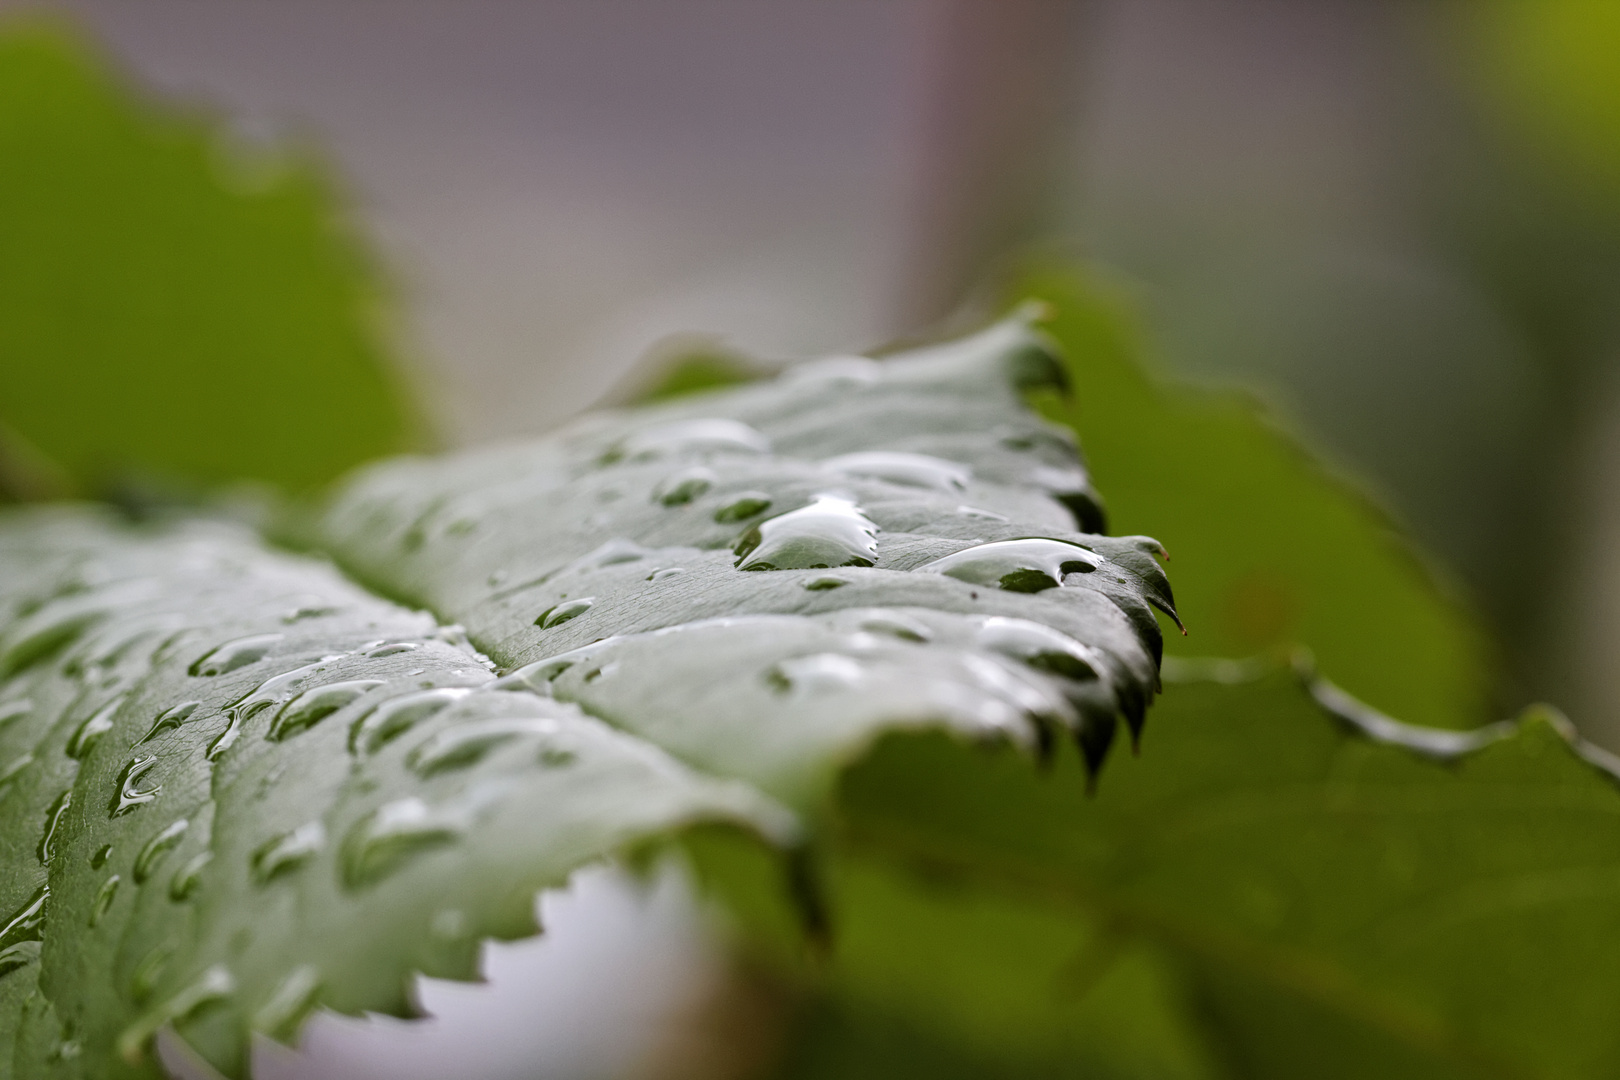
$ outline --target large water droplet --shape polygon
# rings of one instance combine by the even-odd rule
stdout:
[[[858,684],[862,675],[862,669],[858,661],[846,655],[835,653],[821,653],[779,661],[766,672],[766,680],[771,687],[781,693],[805,694],[848,689]]]
[[[438,732],[411,751],[406,764],[424,779],[439,772],[471,766],[496,747],[517,738],[549,735],[558,731],[555,720],[540,718],[518,718],[481,721],[461,725]]]
[[[294,1038],[302,1021],[315,1006],[322,982],[318,969],[308,964],[295,967],[279,984],[268,1000],[254,1012],[251,1023],[253,1030],[284,1042]]]
[[[571,651],[530,663],[495,681],[489,688],[504,691],[528,691],[547,696],[551,695],[550,684],[564,672],[583,659],[584,649]],[[612,641],[611,637],[603,641]]]
[[[41,865],[48,865],[55,853],[54,846],[56,834],[63,816],[71,806],[72,792],[68,789],[60,793],[47,810],[44,827],[36,850],[37,858]]]
[[[811,505],[767,520],[744,533],[734,547],[738,569],[748,571],[871,566],[876,554],[876,525],[850,500],[836,495],[816,495]]]
[[[452,842],[461,835],[465,826],[453,816],[435,812],[419,798],[410,797],[385,804],[358,822],[345,840],[343,865],[346,884],[353,888],[375,882],[397,869],[410,857],[424,850]]]
[[[768,453],[771,444],[763,434],[742,422],[730,419],[692,419],[657,425],[632,434],[625,438],[609,456],[609,461],[621,458],[646,459],[689,453],[736,452],[755,454]]]
[[[175,902],[184,902],[190,898],[201,884],[204,871],[213,858],[212,852],[204,850],[195,855],[179,868],[171,880],[168,892],[171,900]]]
[[[190,718],[202,704],[200,701],[187,701],[174,706],[166,710],[157,717],[148,731],[136,744],[138,746],[144,744],[165,731],[177,729]]]
[[[206,654],[191,665],[189,671],[192,676],[218,676],[261,661],[284,637],[279,634],[264,634],[237,639],[223,644]]]
[[[685,569],[678,567],[656,569],[646,580],[653,582],[662,581],[686,573]]]
[[[160,1028],[195,1014],[206,1006],[226,1000],[235,990],[235,982],[225,965],[214,965],[181,990],[127,1026],[117,1038],[118,1053],[127,1065],[136,1066],[140,1064],[153,1037]]]
[[[1097,665],[1100,660],[1094,650],[1057,630],[1029,620],[997,616],[985,618],[974,638],[980,647],[1020,661],[1038,669],[1078,681],[1098,679]]]
[[[718,480],[717,473],[700,465],[674,472],[660,481],[653,490],[653,498],[666,507],[686,504],[709,490]]]
[[[765,492],[749,491],[740,494],[714,512],[713,518],[717,523],[730,524],[744,521],[763,513],[772,506],[772,499]]]
[[[132,878],[138,884],[142,884],[150,877],[152,872],[180,842],[189,828],[189,820],[181,818],[173,822],[148,841],[138,852],[132,868]]]
[[[917,572],[939,574],[974,584],[993,586],[1016,592],[1038,592],[1061,585],[1064,575],[1071,573],[1089,573],[1102,564],[1103,559],[1094,553],[1071,543],[1045,538],[1028,538],[987,543],[966,549],[916,568]]]
[[[408,642],[396,642],[383,645],[366,651],[364,655],[369,658],[381,658],[413,651],[420,647],[418,643]]]
[[[161,784],[145,788],[139,786],[143,776],[155,766],[158,758],[154,755],[134,759],[127,763],[119,778],[117,792],[110,805],[110,816],[117,817],[129,812],[139,806],[154,801],[161,790]]]
[[[582,615],[592,607],[595,601],[595,597],[584,597],[560,603],[548,609],[535,619],[534,625],[547,629],[554,627]]]
[[[271,725],[266,737],[272,741],[282,741],[306,730],[330,715],[347,706],[372,689],[383,684],[383,679],[360,679],[335,683],[309,690],[286,704],[277,715]]]
[[[121,696],[108,703],[79,725],[67,743],[66,754],[77,761],[88,755],[98,741],[114,727],[114,716],[125,700],[125,696]]]
[[[971,477],[971,469],[965,465],[928,455],[889,451],[863,451],[838,456],[821,462],[824,468],[852,476],[877,479],[900,485],[927,488],[950,492],[964,490]]]
[[[49,885],[39,886],[24,904],[12,913],[0,927],[0,977],[37,959],[41,951],[46,904],[49,897]]]
[[[349,744],[351,752],[371,755],[418,723],[472,693],[471,689],[458,687],[442,687],[407,694],[383,702],[356,720],[351,728]]]
[[[99,924],[111,907],[116,897],[121,881],[120,875],[114,874],[106,879],[98,890],[93,900],[88,920],[88,925],[93,928]]]
[[[255,880],[262,885],[299,868],[325,846],[325,828],[317,821],[310,821],[289,832],[268,841],[258,847],[251,856],[251,867]]]

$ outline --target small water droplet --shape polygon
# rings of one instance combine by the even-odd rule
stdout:
[[[452,816],[433,812],[420,798],[410,797],[385,804],[360,820],[345,839],[343,864],[345,883],[352,888],[374,883],[400,867],[411,857],[425,850],[455,841],[463,833],[464,826]]]
[[[268,1000],[255,1011],[251,1023],[252,1029],[284,1042],[296,1035],[299,1026],[316,1005],[322,982],[318,969],[308,964],[295,967],[279,984]]]
[[[118,1036],[117,1045],[120,1056],[127,1065],[136,1066],[144,1060],[147,1048],[157,1031],[166,1025],[185,1019],[209,1005],[223,1001],[235,992],[235,982],[225,965],[214,965],[177,993],[127,1026]]]
[[[258,662],[266,657],[274,646],[283,640],[283,634],[267,634],[241,638],[222,644],[193,663],[189,670],[190,675],[209,677],[221,675]]]
[[[846,578],[830,575],[818,575],[807,579],[801,583],[803,588],[810,591],[824,591],[838,588],[850,583]]]
[[[169,888],[169,898],[175,902],[184,902],[194,895],[202,880],[202,874],[213,858],[212,852],[205,850],[194,856],[179,868],[171,880]]]
[[[763,434],[742,422],[730,419],[691,419],[656,425],[631,434],[606,456],[605,463],[627,458],[632,460],[645,459],[697,452],[724,452],[762,454],[770,451],[770,442]]]
[[[115,714],[124,702],[127,695],[122,695],[108,703],[79,725],[66,745],[66,754],[77,761],[88,755],[98,741],[113,728]]]
[[[136,744],[138,746],[146,743],[165,731],[177,729],[191,717],[202,704],[200,701],[187,701],[174,706],[159,714],[148,731]]]
[[[686,572],[684,568],[677,567],[658,569],[645,580],[653,582],[662,581],[672,577],[680,575]]]
[[[39,958],[43,936],[46,904],[49,897],[49,885],[40,885],[33,894],[0,925],[0,977]]]
[[[1032,667],[1078,681],[1090,681],[1098,678],[1097,657],[1094,650],[1057,630],[1029,620],[997,616],[985,618],[976,634],[976,642],[980,647],[1020,661]]]
[[[138,1003],[144,1004],[155,991],[176,950],[175,942],[169,941],[154,947],[138,962],[132,974],[130,983],[131,997]]]
[[[106,879],[98,890],[93,900],[87,926],[96,927],[110,909],[115,900],[121,881],[120,875],[114,874]]]
[[[1005,523],[1010,520],[1007,516],[987,510],[965,505],[958,505],[955,513],[971,518]]]
[[[355,753],[374,754],[385,745],[417,724],[470,694],[471,689],[458,687],[441,687],[407,694],[382,702],[356,720],[350,730],[349,749]]]
[[[189,820],[181,818],[173,822],[148,841],[137,854],[132,870],[132,877],[136,884],[143,884],[163,860],[180,842],[189,828]]]
[[[37,858],[41,865],[47,865],[54,856],[54,843],[57,830],[63,816],[71,806],[72,793],[70,788],[60,793],[47,810],[42,835],[36,850]]]
[[[1047,538],[1025,538],[978,545],[939,559],[917,568],[917,572],[939,574],[974,584],[994,586],[1011,591],[1032,593],[1059,586],[1067,573],[1090,573],[1104,562],[1101,557],[1077,545]]]
[[[720,523],[737,523],[764,513],[772,504],[772,499],[763,492],[749,491],[741,494],[714,512],[713,519]]]
[[[672,473],[657,484],[653,491],[653,499],[665,506],[674,506],[686,504],[708,491],[718,480],[718,475],[712,470],[699,465]]]
[[[370,658],[382,658],[416,650],[420,647],[418,643],[404,642],[398,642],[383,645],[367,651],[364,655]]]
[[[779,661],[766,672],[766,680],[771,687],[781,693],[801,694],[848,689],[858,684],[863,673],[858,661],[846,655],[834,653],[821,653]]]
[[[595,601],[595,597],[586,597],[560,603],[548,609],[535,619],[534,625],[547,629],[554,627],[582,615],[591,608]]]
[[[928,455],[889,451],[864,451],[837,456],[821,462],[824,468],[851,476],[876,479],[900,485],[927,488],[950,492],[964,490],[971,477],[971,469],[965,465]]]
[[[487,584],[491,587],[498,587],[504,584],[509,576],[509,572],[504,569],[497,569],[489,574],[486,580]]]
[[[324,828],[319,821],[310,821],[291,831],[263,843],[251,855],[251,865],[254,878],[258,884],[263,885],[300,867],[324,847],[326,838]]]
[[[3,729],[31,712],[33,705],[31,701],[26,699],[0,704],[0,729]]]
[[[383,684],[383,679],[361,679],[334,683],[306,691],[283,706],[273,721],[266,735],[270,741],[282,741],[308,729],[327,717],[352,703],[371,690]]]
[[[822,494],[815,496],[811,505],[772,518],[745,532],[735,545],[738,569],[749,571],[871,566],[876,554],[876,526],[852,501],[838,496]]]
[[[117,792],[110,803],[110,816],[115,817],[125,814],[139,806],[152,802],[162,790],[161,785],[154,785],[148,788],[139,787],[140,779],[155,766],[158,758],[154,755],[134,759],[127,763],[118,779]]]
[[[855,624],[857,629],[870,633],[875,633],[913,642],[926,642],[932,639],[933,633],[927,626],[916,620],[894,613],[870,614],[860,618]]]
[[[560,655],[533,662],[520,668],[497,680],[491,685],[491,689],[506,691],[529,691],[550,697],[551,691],[550,683],[579,661],[578,649]]]
[[[570,750],[553,747],[546,747],[541,750],[537,760],[542,767],[551,768],[562,768],[577,762],[577,754]]]
[[[815,384],[857,386],[871,385],[879,380],[881,371],[879,363],[868,358],[856,356],[840,356],[797,363],[788,368],[783,374],[784,381],[795,384]]]
[[[77,1040],[69,1039],[61,1042],[53,1049],[50,1056],[53,1061],[66,1062],[75,1060],[82,1055],[82,1046]]]
[[[461,725],[438,732],[413,749],[405,761],[418,775],[425,778],[440,772],[472,765],[496,747],[517,738],[550,735],[557,731],[556,721],[544,718],[521,718],[480,721]]]
[[[91,868],[98,869],[104,867],[109,860],[113,851],[113,845],[109,844],[105,844],[94,852],[89,860]]]

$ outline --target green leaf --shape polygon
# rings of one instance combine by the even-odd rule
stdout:
[[[801,809],[818,806],[840,768],[887,728],[944,725],[968,737],[1008,738],[1040,750],[1065,728],[1079,738],[1095,768],[1113,738],[1116,716],[1137,729],[1156,686],[1161,634],[1152,610],[1174,611],[1152,539],[1080,534],[1076,521],[1099,521],[1096,499],[1067,432],[1039,420],[1021,404],[1021,389],[1062,383],[1048,343],[1021,315],[962,341],[886,360],[843,359],[798,368],[780,381],[586,418],[543,442],[382,464],[360,472],[309,526],[308,538],[378,590],[454,619],[522,686],[572,702],[706,770],[745,778]]]
[[[856,878],[830,898],[836,912],[887,905],[889,934],[850,939],[840,996],[881,1008],[940,1040],[1019,1061],[1039,1036],[971,1018],[996,1000],[983,987],[1019,986],[1050,1019],[1044,1039],[1101,1014],[1131,965],[1157,966],[1164,989],[1153,1016],[1182,995],[1180,1031],[1202,1037],[1210,1058],[1243,1077],[1609,1076],[1620,1061],[1620,920],[1614,900],[1620,877],[1620,799],[1612,759],[1576,741],[1567,722],[1545,710],[1466,734],[1407,727],[1358,705],[1328,684],[1282,671],[1216,662],[1166,670],[1189,681],[1168,686],[1140,759],[1119,760],[1097,797],[1087,800],[1078,761],[1061,754],[1048,777],[938,738],[880,746],[845,777],[840,793],[846,858],[865,866],[913,867],[912,895]],[[1002,949],[960,976],[900,930],[931,910],[935,948],[987,924],[974,910],[992,905],[1076,929],[1046,935],[1057,955]],[[1156,1072],[1139,1061],[1126,1075],[1221,1075],[1190,1067]],[[1056,972],[1067,966],[1081,988],[1065,1003]]]
[[[1242,657],[1304,643],[1313,650],[1324,673],[1379,709],[1415,723],[1452,728],[1472,727],[1491,717],[1490,649],[1480,628],[1380,510],[1269,422],[1256,404],[1241,397],[1158,383],[1142,368],[1143,345],[1121,297],[1097,280],[1065,266],[1031,270],[1018,284],[1015,296],[1036,296],[1053,306],[1047,329],[1063,347],[1077,392],[1069,399],[1047,397],[1042,412],[1082,434],[1117,530],[1151,532],[1173,553],[1177,594],[1191,616],[1189,637],[1170,641],[1171,653]]]
[[[649,745],[615,732],[571,706],[498,685],[486,662],[451,628],[363,593],[318,562],[271,552],[235,526],[193,522],[130,526],[91,509],[66,507],[0,517],[0,669],[7,675],[0,693],[0,918],[0,1057],[20,1075],[153,1075],[146,1043],[167,1022],[225,1072],[241,1074],[250,1030],[288,1039],[314,1006],[409,1014],[408,977],[414,971],[461,979],[476,977],[478,941],[536,933],[533,896],[587,861],[632,850],[701,821],[729,823],[788,843],[797,827],[788,813],[744,785],[701,777]]]
[[[329,479],[350,466],[421,441],[408,399],[384,353],[378,277],[335,215],[328,185],[308,162],[230,144],[213,122],[141,101],[119,86],[83,48],[55,30],[22,23],[0,34],[0,301],[0,456],[44,459],[51,485],[14,482],[15,467],[0,470],[18,494],[101,490],[119,483],[202,484],[248,478],[299,490]]]

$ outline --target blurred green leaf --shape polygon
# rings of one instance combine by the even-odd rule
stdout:
[[[1158,383],[1144,367],[1141,339],[1118,292],[1078,270],[1061,266],[1036,269],[1019,281],[1013,295],[1037,297],[1053,306],[1046,328],[1063,346],[1077,391],[1070,400],[1047,394],[1042,412],[1071,426],[1083,441],[1116,530],[1154,534],[1171,551],[1178,597],[1190,631],[1186,638],[1171,636],[1170,654],[1244,656],[1303,643],[1313,650],[1324,673],[1376,707],[1415,723],[1464,728],[1485,721],[1491,688],[1489,650],[1482,631],[1372,502],[1326,469],[1267,419],[1255,403],[1239,397]]]
[[[121,86],[82,45],[50,27],[20,22],[0,31],[0,362],[0,423],[55,466],[71,489],[94,492],[128,481],[183,486],[253,478],[296,490],[324,481],[360,461],[407,448],[421,436],[407,396],[386,355],[377,275],[337,215],[329,187],[310,164],[234,143],[217,122],[147,103]]]

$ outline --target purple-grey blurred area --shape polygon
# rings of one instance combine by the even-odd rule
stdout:
[[[332,160],[402,295],[401,341],[424,373],[445,439],[464,443],[547,429],[623,386],[648,353],[692,333],[773,361],[866,347],[949,316],[1019,251],[1056,249],[1094,260],[1137,290],[1157,365],[1191,379],[1252,387],[1351,476],[1386,500],[1481,610],[1505,646],[1504,711],[1534,697],[1558,701],[1597,739],[1620,746],[1620,691],[1606,673],[1620,638],[1620,438],[1620,190],[1568,166],[1498,94],[1480,12],[1514,4],[1267,0],[1067,2],[1056,0],[341,0],[72,0],[58,4],[149,86],[220,109],[246,138],[307,141]],[[520,1075],[609,1075],[558,1049]],[[275,1077],[365,1075],[333,1051],[324,1066],[267,1065]]]

